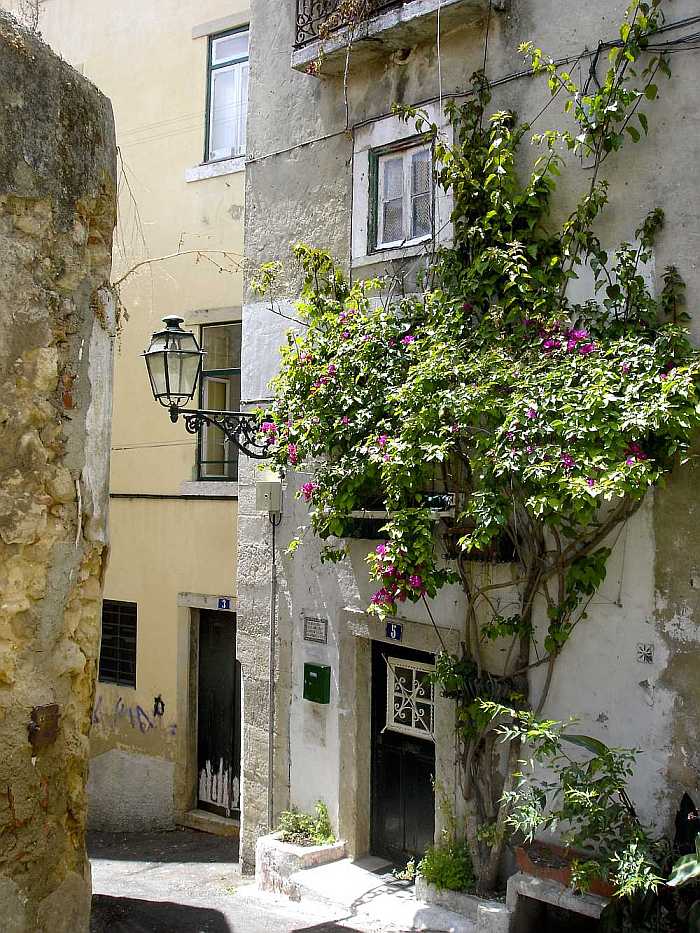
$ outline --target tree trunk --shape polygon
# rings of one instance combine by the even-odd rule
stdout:
[[[102,581],[107,555],[106,521],[111,411],[112,337],[114,330],[108,291],[116,184],[114,132],[110,104],[94,87],[4,13],[0,12],[0,750],[0,927],[14,932],[79,933],[89,928],[90,874],[84,846],[88,744],[99,644]]]

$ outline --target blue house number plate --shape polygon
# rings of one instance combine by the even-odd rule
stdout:
[[[218,607],[216,607],[220,610],[230,610],[230,598],[222,597],[218,597]]]
[[[388,622],[386,625],[386,637],[391,640],[400,641],[402,640],[403,626],[399,623]]]

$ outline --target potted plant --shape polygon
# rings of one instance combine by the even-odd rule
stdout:
[[[504,822],[524,840],[516,849],[516,860],[521,872],[556,881],[577,891],[609,896],[618,893],[650,890],[659,879],[661,842],[653,839],[638,819],[627,791],[637,754],[636,750],[610,747],[596,738],[570,732],[573,720],[567,723],[539,719],[530,711],[516,710],[491,702],[484,702],[484,709],[499,722],[498,730],[505,739],[519,738],[530,755],[515,776],[515,786],[504,794],[508,814]],[[549,841],[541,837],[548,832],[558,836]]]

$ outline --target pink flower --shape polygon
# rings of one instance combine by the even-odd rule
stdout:
[[[377,442],[380,448],[381,448],[385,447],[388,441],[388,436],[386,435],[382,435],[378,438]]]
[[[411,587],[415,589],[420,589],[423,585],[423,581],[421,576],[417,574],[409,575],[409,579],[408,581]]]
[[[277,427],[275,423],[267,421],[262,423],[260,429],[263,433],[268,434],[274,436],[277,431]]]
[[[385,455],[384,453],[383,459],[386,463],[387,462],[391,461],[391,457],[390,454],[386,453]]]
[[[404,346],[408,346],[416,340],[415,336],[411,335],[405,335],[400,341]]]
[[[393,605],[395,601],[394,596],[385,586],[373,594],[371,598],[371,602],[376,605]]]
[[[632,465],[636,462],[642,462],[647,460],[648,456],[644,450],[635,442],[631,442],[625,452],[626,460],[627,465]]]
[[[629,373],[629,372],[631,368],[629,363],[623,363],[621,367],[622,372],[625,374]]]
[[[289,460],[292,465],[296,465],[298,461],[298,456],[297,445],[293,444],[288,444],[288,454]]]
[[[570,454],[566,453],[561,455],[561,461],[564,466],[567,470],[573,468],[575,464],[575,460]]]
[[[350,331],[348,330],[344,330],[341,335],[343,338],[344,339],[349,339],[350,337]]]
[[[334,375],[337,373],[337,369],[336,365],[331,363],[328,367],[327,371],[329,375]]]
[[[396,576],[397,570],[396,572],[396,568],[392,563],[382,570],[382,576],[387,577],[392,577]]]
[[[550,337],[543,341],[542,347],[545,351],[549,351],[554,350],[561,348],[561,341]]]
[[[472,311],[473,311],[474,307],[470,302],[465,301],[462,306],[462,310],[468,313]]]
[[[385,556],[387,552],[387,547],[386,543],[383,543],[376,546],[375,552],[381,557]]]
[[[593,478],[589,477],[590,478],[587,478],[586,482],[589,487],[591,487],[595,486],[595,481]]]
[[[340,419],[342,425],[349,425],[350,421],[349,417],[346,415]]]
[[[304,498],[307,503],[311,500],[314,491],[317,487],[317,484],[313,482],[308,482],[303,484],[301,488]]]
[[[460,429],[458,424],[454,423],[451,427],[452,434],[453,433],[458,433]]]
[[[340,322],[344,322],[347,318],[348,316],[346,312],[340,312],[339,317]]]
[[[538,413],[536,409],[532,407],[530,407],[526,412],[526,417],[531,420],[533,420],[537,418],[538,417]]]
[[[578,349],[579,354],[583,355],[587,355],[595,351],[595,344],[591,342],[581,345]]]
[[[393,348],[396,346],[396,342],[392,337],[390,340],[389,338],[388,345],[389,347]]]
[[[371,340],[372,339],[371,335],[365,334],[364,336],[363,334],[362,340],[363,342],[367,342]]]

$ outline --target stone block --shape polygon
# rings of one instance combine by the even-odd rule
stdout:
[[[300,900],[300,892],[296,883],[290,879],[296,872],[337,861],[346,857],[346,843],[341,841],[329,845],[304,847],[283,842],[279,832],[257,838],[255,849],[255,871],[256,883],[261,890],[284,894],[295,900]]]

